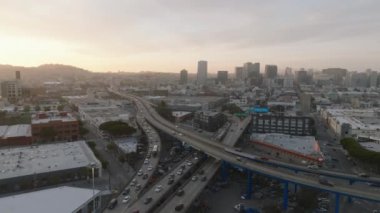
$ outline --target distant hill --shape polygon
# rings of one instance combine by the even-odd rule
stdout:
[[[80,79],[85,77],[91,74],[90,71],[79,68],[73,66],[57,64],[46,64],[36,67],[27,67],[7,65],[0,65],[0,80],[6,80],[15,79],[15,71],[20,71],[21,75],[22,81],[26,83],[40,83],[46,81],[52,81],[56,80],[61,81],[68,81],[76,79]]]

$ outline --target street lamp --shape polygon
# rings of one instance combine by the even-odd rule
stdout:
[[[89,164],[91,165],[89,165],[92,171],[92,181],[93,197],[93,212],[95,212],[95,197],[94,199],[95,193],[95,191],[94,184],[95,186],[94,181],[94,176],[96,164],[93,162],[91,163]]]

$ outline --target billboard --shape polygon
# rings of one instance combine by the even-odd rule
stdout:
[[[267,113],[269,112],[269,108],[268,107],[264,107],[254,106],[256,107],[252,107],[250,110],[251,113]]]

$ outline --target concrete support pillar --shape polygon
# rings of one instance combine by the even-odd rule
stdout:
[[[288,181],[284,181],[283,184],[283,210],[286,212],[288,208]]]
[[[247,170],[247,186],[246,197],[247,199],[251,199],[252,198],[253,188],[253,172],[249,170]]]
[[[340,211],[340,194],[338,193],[336,193],[335,204],[335,213],[339,213]]]
[[[352,197],[350,196],[348,196],[348,203],[352,203]],[[354,181],[353,180],[349,180],[349,185],[353,185]]]
[[[222,181],[227,181],[228,175],[228,166],[227,162],[223,161],[222,160],[221,169],[221,177]]]

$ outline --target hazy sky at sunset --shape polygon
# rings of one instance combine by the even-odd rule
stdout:
[[[248,61],[257,62],[264,64],[277,64],[282,71],[287,65],[296,68],[302,67],[320,69],[328,67],[341,67],[361,71],[370,68],[380,71],[380,1],[354,0],[320,0],[316,1],[294,0],[272,0],[268,1],[250,0],[96,0],[78,0],[74,1],[54,0],[0,0],[0,64],[34,66],[46,63],[59,63],[77,66],[94,71],[132,71],[149,70],[177,72],[183,68],[195,73],[197,60],[209,60],[209,71],[226,70],[233,72],[234,67]]]

